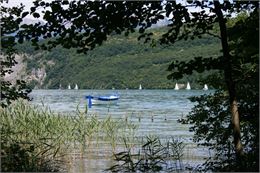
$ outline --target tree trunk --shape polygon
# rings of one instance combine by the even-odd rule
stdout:
[[[232,121],[233,132],[235,149],[237,159],[240,160],[240,159],[243,154],[243,149],[241,141],[240,124],[238,108],[237,100],[236,95],[235,86],[234,82],[232,78],[232,72],[231,57],[229,51],[228,43],[227,38],[226,19],[224,19],[223,14],[221,10],[220,4],[218,1],[214,1],[215,11],[218,18],[219,25],[220,29],[221,39],[223,54],[224,75],[229,94],[229,99],[231,111]]]

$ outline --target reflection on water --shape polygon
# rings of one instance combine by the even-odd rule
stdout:
[[[193,96],[197,96],[210,93],[212,91],[192,90],[141,90],[118,90],[117,92],[120,96],[120,100],[116,105],[104,106],[94,106],[88,110],[88,114],[95,114],[100,119],[104,119],[108,116],[110,116],[114,119],[123,119],[132,123],[138,126],[136,133],[137,137],[142,138],[148,135],[156,135],[163,139],[172,136],[180,139],[187,144],[183,161],[189,164],[200,163],[205,156],[208,156],[208,150],[201,148],[197,148],[192,142],[192,133],[188,131],[188,125],[177,123],[177,120],[188,113],[194,105],[188,98]],[[115,90],[35,90],[29,95],[33,98],[33,104],[43,105],[50,107],[51,110],[65,113],[70,112],[74,112],[78,109],[83,112],[86,107],[87,101],[84,96],[88,95],[101,96],[115,93]],[[108,144],[104,144],[88,149],[88,154],[79,156],[77,152],[71,154],[75,155],[71,171],[75,172],[99,172],[107,168],[111,165],[110,157],[112,153],[106,145]]]

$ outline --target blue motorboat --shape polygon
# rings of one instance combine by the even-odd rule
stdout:
[[[117,95],[101,96],[97,96],[97,97],[89,95],[87,96],[86,97],[87,101],[88,99],[88,107],[91,108],[93,104],[94,105],[102,105],[106,104],[104,105],[116,104],[119,99],[119,96]]]

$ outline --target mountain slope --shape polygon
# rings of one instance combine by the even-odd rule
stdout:
[[[46,71],[46,76],[43,83],[40,83],[34,80],[29,81],[32,87],[45,88],[59,88],[60,84],[65,89],[69,84],[73,86],[77,83],[80,88],[91,89],[112,89],[110,88],[123,89],[127,88],[131,89],[138,88],[139,84],[142,84],[143,88],[147,88],[151,89],[158,88],[174,88],[175,82],[182,83],[190,82],[193,88],[200,88],[198,81],[208,73],[199,74],[195,73],[191,76],[185,76],[182,80],[176,81],[167,80],[167,75],[170,74],[167,70],[169,64],[174,60],[189,60],[196,56],[215,57],[220,56],[220,48],[219,41],[211,37],[206,37],[198,40],[188,41],[181,41],[172,46],[164,47],[160,45],[152,47],[148,44],[144,44],[137,41],[136,33],[127,38],[123,36],[115,36],[111,37],[101,46],[94,49],[86,54],[77,54],[75,49],[66,49],[58,47],[54,49],[50,52],[36,51],[27,43],[17,46],[20,51],[30,55],[24,61],[27,65],[27,72],[30,76],[32,72],[40,69]],[[161,33],[160,29],[155,29],[155,35]]]

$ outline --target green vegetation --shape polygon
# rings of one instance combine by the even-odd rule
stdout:
[[[125,141],[125,151],[119,152],[114,155],[116,163],[111,167],[106,170],[113,172],[162,172],[183,171],[184,169],[182,162],[183,150],[185,145],[181,142],[173,138],[167,141],[163,141],[158,137],[146,137],[145,142],[144,141],[138,151],[134,151]]]
[[[219,88],[223,88],[212,95],[207,95],[196,98],[192,98],[191,100],[198,103],[186,117],[180,121],[183,123],[187,123],[191,125],[190,130],[194,132],[194,141],[200,145],[209,147],[215,154],[206,161],[202,170],[205,171],[221,171],[258,172],[259,170],[259,84],[259,13],[259,9],[256,9],[249,14],[242,13],[232,20],[229,21],[229,26],[227,30],[229,34],[228,41],[230,52],[230,57],[232,64],[232,78],[235,84],[234,91],[230,91],[223,83],[219,83]],[[224,81],[224,74],[213,80]],[[234,113],[239,113],[238,117],[233,116]],[[235,94],[235,98],[229,98]],[[233,107],[237,104],[238,108]],[[223,66],[220,63],[220,68]]]
[[[32,55],[26,59],[28,74],[34,69],[45,67],[47,75],[43,85],[38,87],[43,88],[59,88],[60,83],[65,89],[68,84],[74,85],[77,83],[81,88],[98,89],[110,89],[112,88],[123,89],[127,88],[132,89],[138,88],[139,84],[142,84],[143,88],[155,89],[174,88],[175,82],[186,84],[189,80],[191,87],[201,89],[203,85],[199,82],[213,72],[195,73],[191,76],[185,75],[182,79],[174,81],[168,80],[166,76],[170,74],[167,70],[169,65],[172,61],[180,59],[189,60],[196,56],[206,56],[218,57],[220,46],[216,38],[212,37],[206,36],[199,40],[189,41],[179,41],[176,45],[166,47],[159,45],[152,47],[148,44],[144,44],[136,39],[139,34],[132,34],[127,38],[123,36],[110,36],[107,42],[91,51],[86,54],[78,54],[75,49],[66,49],[59,47],[52,49],[50,52],[46,51],[33,51],[33,47],[26,43],[17,46],[18,50]],[[150,30],[154,32],[154,35],[161,35],[162,33],[161,28]],[[31,86],[37,86],[37,82],[31,81]]]
[[[2,160],[1,165],[2,171],[47,171],[57,171],[61,165],[58,164],[63,154],[62,151],[67,148],[65,141],[67,141],[67,137],[69,131],[63,131],[67,129],[70,130],[70,120],[65,117],[54,115],[48,110],[43,110],[36,108],[34,108],[23,102],[19,101],[19,102],[14,103],[8,107],[0,110],[1,114],[1,143],[2,151],[1,149]]]
[[[13,33],[18,31],[19,30],[19,26],[22,21],[22,19],[18,17],[22,14],[23,9],[22,5],[16,7],[10,8],[11,7],[6,7],[3,5],[4,0],[0,0],[1,5],[0,7],[1,25],[0,40],[1,38],[0,50],[1,48],[0,57],[1,55],[0,62],[0,107],[5,107],[9,105],[13,101],[18,99],[19,98],[29,99],[28,94],[31,90],[27,88],[25,81],[16,79],[18,80],[12,82],[8,80],[5,79],[5,77],[13,72],[12,67],[17,64],[17,63],[15,59],[15,53],[17,53],[14,47],[16,45],[16,41],[14,37],[15,36],[12,36]]]
[[[85,153],[87,148],[91,145],[91,141],[99,141],[101,139],[111,144],[111,149],[114,150],[118,144],[122,141],[121,137],[127,136],[130,138],[136,126],[123,120],[112,120],[109,115],[105,120],[98,120],[96,116],[92,115],[86,114],[78,110],[77,115],[63,115],[57,114],[46,108],[41,108],[36,106],[32,106],[25,102],[20,100],[5,108],[0,108],[1,120],[1,171],[8,172],[26,171],[35,172],[51,172],[60,171],[68,169],[66,166],[70,158],[69,151],[77,151],[81,153]]]
[[[236,1],[232,2],[226,1],[188,1],[184,4],[178,4],[174,1],[165,1],[163,8],[161,2],[141,2],[135,3],[128,1],[121,2],[87,1],[76,2],[62,1],[53,1],[49,3],[40,0],[35,2],[34,6],[28,11],[21,14],[22,8],[0,8],[4,12],[3,23],[3,29],[1,41],[11,50],[10,55],[14,53],[11,49],[17,41],[21,43],[25,40],[29,40],[35,45],[45,50],[59,46],[70,49],[63,53],[59,47],[53,55],[46,52],[39,52],[39,63],[27,62],[30,68],[44,67],[48,73],[44,84],[45,88],[58,88],[59,84],[78,83],[81,88],[135,88],[141,82],[145,88],[171,88],[172,84],[164,83],[157,75],[161,76],[168,75],[163,73],[169,59],[176,60],[169,66],[168,70],[172,71],[168,78],[181,80],[184,74],[189,75],[196,71],[200,73],[209,70],[218,70],[222,72],[211,79],[222,81],[224,85],[220,84],[221,90],[214,94],[215,95],[193,99],[199,103],[193,110],[182,122],[191,124],[191,130],[195,132],[195,141],[211,147],[215,155],[205,163],[205,171],[259,171],[259,67],[259,42],[258,38],[259,32],[259,3],[255,1]],[[177,48],[176,41],[203,37],[205,34],[214,35],[214,27],[218,26],[219,32],[216,36],[221,40],[222,54],[218,53],[219,45],[215,48],[215,44],[201,44],[202,52],[199,47],[193,46],[187,47],[183,46],[178,50],[171,46],[164,48],[159,46],[153,50],[141,44],[125,44],[124,39],[109,46],[110,36],[123,33],[127,35],[137,27],[145,41],[151,40],[151,36],[144,31],[162,18],[172,22],[166,30],[162,29],[162,35],[156,39],[162,44],[170,45],[174,43]],[[10,100],[15,100],[19,97],[26,97],[27,93],[22,93],[23,86],[14,88],[7,81],[1,88],[1,102],[4,95],[7,102],[0,105],[3,107],[10,104]],[[36,18],[41,16],[36,10],[39,6],[43,11],[43,17],[46,22],[42,25],[20,25],[23,18],[30,13]],[[33,147],[18,147],[19,141],[6,147],[9,154],[16,150],[26,158],[29,153],[34,151]],[[232,14],[238,14],[243,10],[247,11],[247,15],[243,16],[233,23],[226,23]],[[40,38],[53,38],[46,44],[37,44]],[[80,130],[78,134],[85,144],[85,135],[88,131]],[[188,7],[201,7],[201,11],[189,13]],[[88,56],[72,56],[75,52],[73,48],[79,52],[86,52]],[[12,56],[4,65],[8,68],[14,65]],[[1,71],[1,77],[5,75],[10,70]],[[69,4],[71,8],[62,9],[63,5]],[[194,77],[190,81],[192,85],[198,77]],[[15,37],[7,35],[18,31]],[[104,47],[97,46],[108,40]],[[72,23],[67,28],[64,23]],[[119,71],[115,70],[118,66],[122,67]],[[119,45],[117,49],[113,49],[115,45]],[[49,12],[46,7],[53,9]],[[207,13],[204,9],[208,10],[212,13]],[[97,52],[91,50],[96,47]],[[213,51],[207,46],[212,46]],[[162,55],[158,50],[163,50]]]
[[[258,100],[257,93],[247,93],[250,98],[246,100],[246,104],[240,106],[240,111],[243,112],[241,119],[241,132],[243,135],[241,139],[245,151],[240,165],[237,165],[236,154],[234,150],[232,134],[233,135],[230,112],[229,109],[227,92],[219,91],[216,93],[208,96],[206,95],[196,98],[190,99],[194,102],[198,103],[192,110],[187,117],[179,121],[186,124],[191,124],[190,131],[194,131],[194,142],[198,143],[198,145],[207,147],[215,154],[208,158],[204,164],[197,167],[197,171],[221,171],[225,172],[230,171],[235,172],[239,171],[254,172],[258,170],[259,164],[259,132],[258,127],[259,119],[258,115],[259,105],[253,103]],[[244,97],[242,92],[239,96],[239,100]],[[251,111],[247,111],[249,106],[252,106]]]

